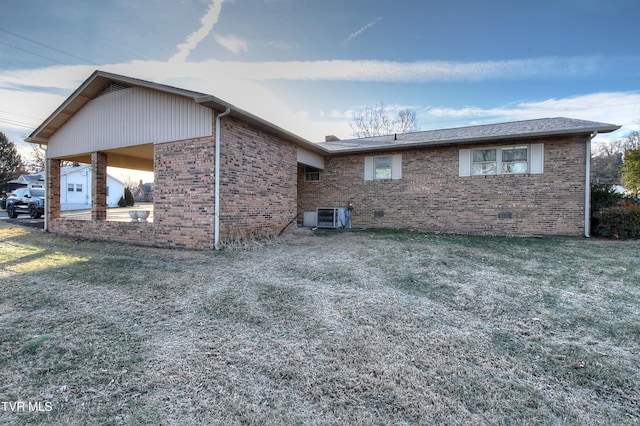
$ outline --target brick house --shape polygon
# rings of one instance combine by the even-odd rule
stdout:
[[[581,235],[588,223],[588,176],[590,141],[596,132],[613,132],[619,126],[560,118],[406,134],[357,140],[313,143],[210,95],[103,72],[96,71],[26,139],[30,142],[47,145],[47,198],[46,227],[49,232],[145,245],[213,249],[220,241],[249,235],[275,234],[295,224],[297,219],[320,208],[353,208],[348,210],[353,227],[409,228],[428,231],[512,235]],[[146,223],[106,221],[106,167],[110,165],[154,172],[154,221]],[[60,165],[63,160],[92,164],[92,220],[69,219],[60,216]]]
[[[597,132],[605,133],[617,130],[620,126],[565,118],[553,118],[411,133],[342,141],[331,140],[317,145],[330,153],[325,159],[325,168],[310,180],[305,176],[306,166],[301,165],[298,177],[298,205],[301,210],[308,211],[326,206],[351,206],[351,221],[355,227],[400,228],[449,233],[507,235],[588,235],[590,141]]]

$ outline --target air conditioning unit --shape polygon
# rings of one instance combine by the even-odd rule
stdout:
[[[317,222],[317,227],[322,228],[351,228],[350,211],[346,208],[317,208],[316,212]]]

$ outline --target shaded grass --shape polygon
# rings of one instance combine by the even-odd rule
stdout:
[[[640,271],[637,261],[638,243],[559,238],[531,239],[431,235],[396,231],[320,232],[314,235],[288,235],[252,252],[199,252],[135,248],[115,244],[83,242],[0,225],[0,258],[4,291],[0,295],[0,400],[52,401],[51,413],[0,413],[0,422],[11,424],[557,424],[634,424],[640,421],[639,363]],[[31,272],[25,265],[40,265]]]

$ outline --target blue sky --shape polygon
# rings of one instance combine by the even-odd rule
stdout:
[[[404,0],[98,0],[3,0],[0,24],[0,130],[19,143],[96,69],[112,72],[209,93],[315,142],[332,133],[344,139],[353,136],[349,124],[355,111],[383,102],[391,114],[405,107],[416,111],[420,130],[545,117],[565,116],[623,125],[621,130],[603,138],[619,138],[640,127],[640,30],[637,24],[640,8],[638,0],[538,0],[534,1]]]

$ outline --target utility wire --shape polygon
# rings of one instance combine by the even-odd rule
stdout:
[[[1,41],[0,40],[0,44],[2,44],[10,47],[14,49],[19,50],[23,52],[49,60],[56,63],[60,65],[65,65],[65,64],[59,61],[49,57],[33,52],[23,48],[21,48],[12,44]]]
[[[42,43],[30,38],[2,28],[0,28],[0,32],[3,32],[14,36],[54,51],[81,61],[81,62],[89,64],[94,64],[90,60],[83,58],[73,54]],[[24,50],[11,45],[10,46],[20,50]],[[53,59],[43,57],[43,58],[53,60]],[[28,52],[28,53],[36,54],[32,52]]]
[[[26,123],[0,118],[0,123],[4,123],[9,124],[13,126],[20,127],[27,129],[33,129],[38,126],[36,125],[30,125]]]

